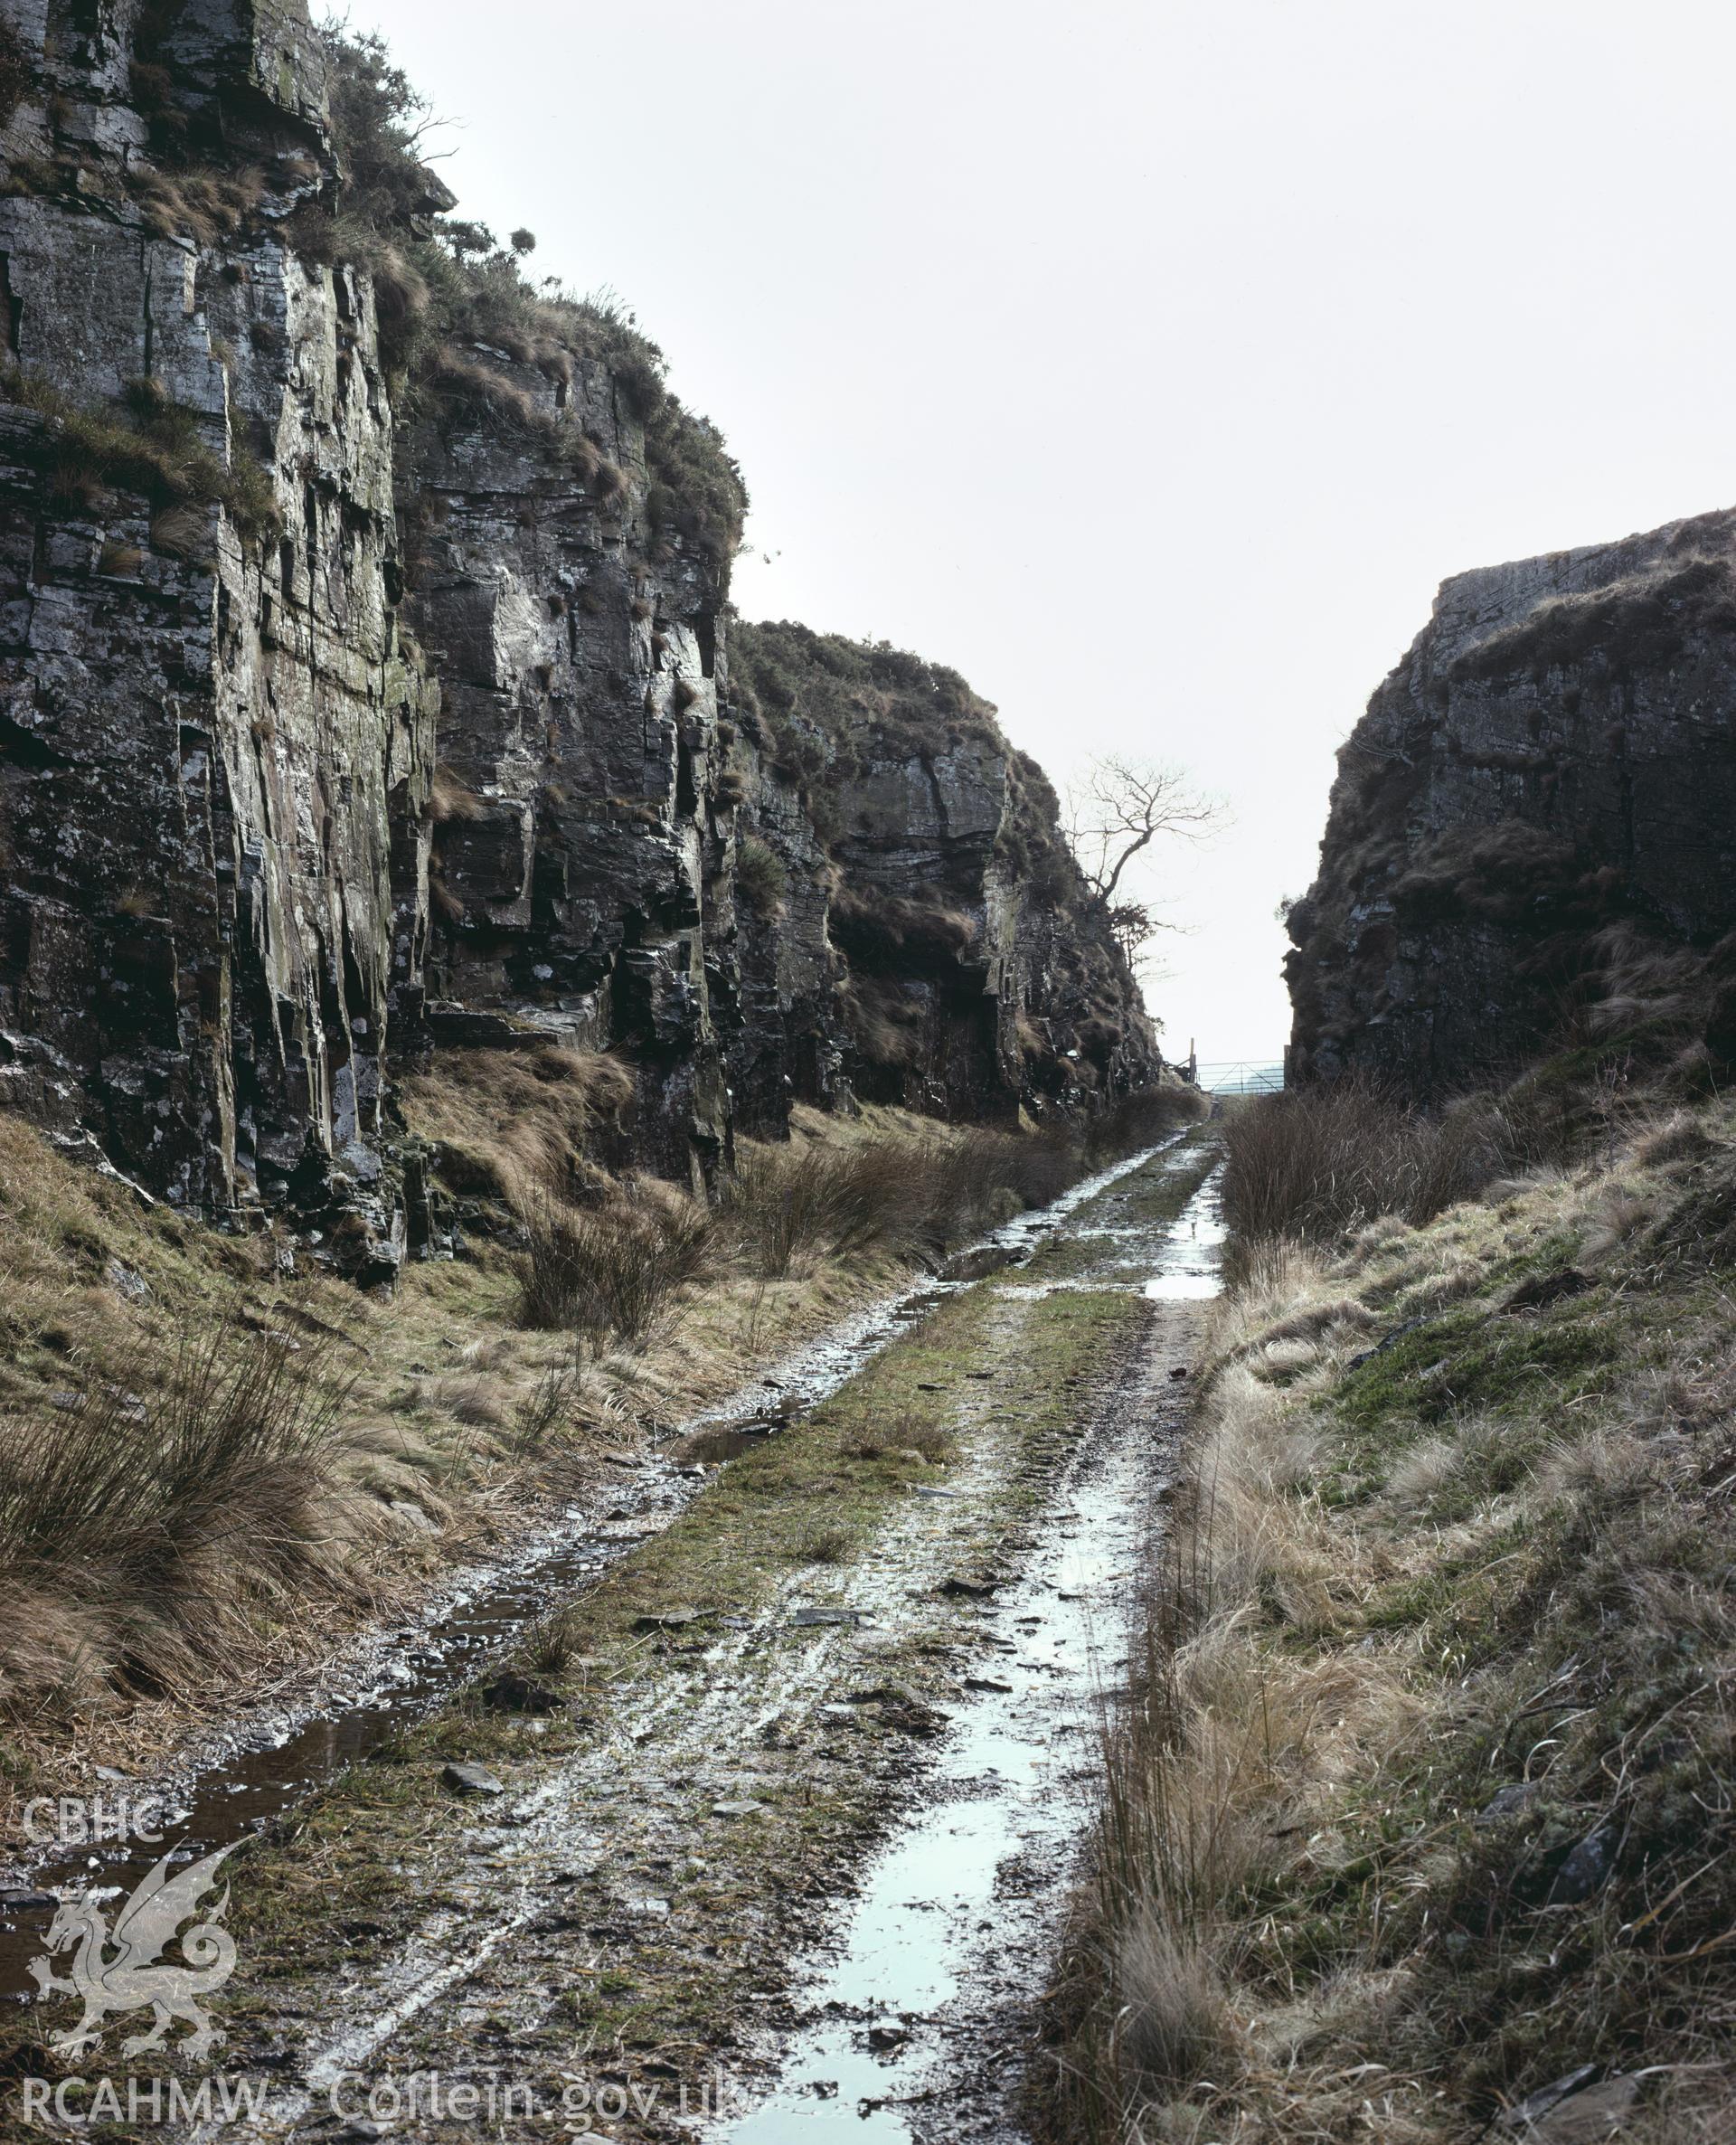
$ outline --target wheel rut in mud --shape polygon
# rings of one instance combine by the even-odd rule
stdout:
[[[747,2113],[718,2121],[708,2133],[720,2145],[792,2145],[833,2134],[873,2140],[1012,2140],[1022,2138],[1043,1989],[1099,1783],[1095,1740],[1127,1668],[1135,1567],[1145,1552],[1186,1420],[1186,1377],[1200,1325],[1199,1301],[1216,1285],[1216,1183],[1207,1182],[1158,1246],[1136,1224],[1081,1232],[1104,1246],[1086,1272],[1009,1285],[1003,1297],[1039,1302],[1048,1289],[1088,1289],[1128,1268],[1155,1309],[1115,1376],[1099,1394],[1077,1450],[1052,1488],[1019,1579],[984,1611],[986,1667],[965,1681],[970,1696],[939,1752],[922,1798],[872,1857],[841,1935],[824,1943],[797,1970],[798,2027],[777,2048],[775,2087]]]

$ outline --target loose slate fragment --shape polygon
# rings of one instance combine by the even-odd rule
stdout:
[[[461,1792],[488,1796],[496,1796],[505,1793],[504,1784],[486,1768],[477,1764],[449,1762],[443,1768],[441,1778],[445,1783]]]

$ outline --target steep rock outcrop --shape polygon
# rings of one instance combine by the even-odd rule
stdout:
[[[1316,884],[1291,912],[1292,1072],[1302,1080],[1354,1072],[1392,1078],[1413,1093],[1439,1096],[1514,1071],[1568,1035],[1609,1044],[1648,1032],[1683,1041],[1716,997],[1736,905],[1736,516],[1718,512],[1618,542],[1465,574],[1443,585],[1431,619],[1342,749]]]
[[[304,20],[235,3],[183,8],[147,65],[163,112],[250,161],[192,202],[154,169],[137,93],[138,10],[109,0],[86,9],[13,9],[10,43],[29,80],[4,134],[14,194],[0,203],[0,260],[14,384],[0,416],[0,539],[6,581],[0,626],[0,1088],[56,1121],[83,1122],[163,1195],[207,1212],[281,1195],[293,1177],[316,1213],[337,1167],[363,1233],[392,1245],[392,1199],[372,1197],[382,1172],[382,1070],[392,987],[413,969],[420,839],[436,695],[401,643],[393,605],[392,424],[365,277],[304,268],[284,233],[320,175],[322,65]]]
[[[776,928],[807,950],[780,1046],[774,1030],[749,1027],[736,1084],[751,1090],[781,1046],[789,1089],[805,1099],[824,1100],[842,1080],[858,1095],[970,1120],[1076,1111],[1154,1079],[1162,1063],[1132,974],[1060,836],[1058,803],[1040,768],[1008,744],[990,707],[956,673],[884,646],[863,646],[788,624],[738,627],[732,638],[731,692],[761,772],[753,814],[804,910]],[[807,824],[798,849],[790,847],[788,790],[796,788]]]
[[[0,418],[0,1098],[104,1148],[150,1188],[190,1210],[240,1222],[288,1207],[331,1261],[368,1277],[387,1273],[407,1241],[396,1074],[449,1051],[563,1044],[617,1052],[636,1086],[618,1151],[703,1183],[741,1126],[775,1136],[797,1100],[844,1108],[857,1093],[966,1119],[1085,1110],[1161,1067],[1133,981],[1057,836],[1053,794],[959,678],[896,652],[732,620],[726,583],[746,495],[717,435],[665,393],[658,354],[621,315],[537,294],[416,160],[373,50],[315,35],[299,6],[241,0],[11,0],[0,23],[0,322],[7,332]],[[427,1156],[410,1152],[411,1240],[429,1233]]]
[[[428,1041],[467,1036],[476,1012],[501,1009],[584,1048],[627,1044],[635,1054],[643,1149],[668,1168],[704,1167],[723,1150],[731,1127],[713,995],[731,979],[727,950],[708,960],[704,918],[728,894],[728,814],[717,806],[717,687],[724,568],[702,546],[662,540],[651,524],[644,432],[605,366],[581,362],[556,379],[496,354],[491,362],[536,422],[502,425],[489,410],[460,409],[419,429],[409,460],[413,477],[410,613],[442,683],[441,770],[434,791]],[[551,447],[571,427],[602,458],[588,482]]]

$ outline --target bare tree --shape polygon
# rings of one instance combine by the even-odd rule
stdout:
[[[1146,904],[1116,894],[1132,861],[1162,836],[1203,840],[1221,826],[1225,813],[1221,801],[1197,789],[1184,770],[1161,762],[1108,756],[1092,761],[1081,780],[1070,789],[1065,836],[1093,896],[1104,906],[1131,959],[1133,951],[1159,926]]]

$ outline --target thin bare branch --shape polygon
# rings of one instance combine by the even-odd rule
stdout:
[[[1183,770],[1159,762],[1108,755],[1093,761],[1080,783],[1070,792],[1067,840],[1094,895],[1106,905],[1114,905],[1118,887],[1132,861],[1161,836],[1200,841],[1214,832],[1225,817],[1222,802],[1198,789]]]

